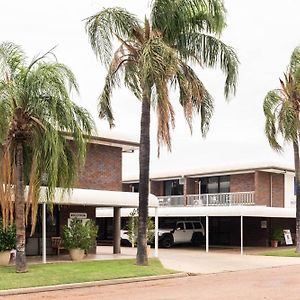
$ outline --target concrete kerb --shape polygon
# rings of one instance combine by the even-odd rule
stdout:
[[[77,288],[82,288],[100,286],[114,285],[121,284],[138,282],[151,281],[165,279],[171,279],[191,276],[191,274],[184,272],[170,274],[166,275],[150,276],[141,277],[127,278],[114,279],[98,281],[87,282],[55,285],[48,286],[34,287],[14,289],[4,290],[0,291],[0,296],[7,296],[23,294],[27,294],[44,292],[61,290]]]

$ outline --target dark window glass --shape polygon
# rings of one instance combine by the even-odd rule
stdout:
[[[168,181],[164,181],[164,194],[165,196],[172,195],[183,195],[183,184],[181,184],[180,185],[179,180],[166,180]]]
[[[188,222],[186,222],[185,225],[186,225],[186,229],[193,229],[193,227],[192,223]]]
[[[219,182],[218,177],[210,177],[208,180],[208,193],[210,194],[214,193],[218,193],[219,191]]]
[[[219,177],[219,192],[222,193],[229,193],[230,191],[230,177],[228,176],[223,176]]]
[[[201,227],[200,223],[198,222],[194,222],[194,228],[196,229],[200,229]]]
[[[131,185],[131,191],[134,192],[139,192],[139,183],[135,183]]]
[[[180,223],[177,223],[176,229],[180,228],[178,229],[183,230],[184,230],[184,224],[182,222],[178,222]]]
[[[230,191],[230,176],[213,176],[215,177],[210,177],[200,178],[201,186],[201,194],[205,194],[224,193],[229,193]]]

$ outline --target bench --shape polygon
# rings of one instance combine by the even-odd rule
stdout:
[[[51,237],[51,242],[53,250],[55,250],[55,252],[56,250],[58,257],[60,253],[60,249],[61,250],[65,249],[63,245],[63,241],[62,241],[61,237]]]

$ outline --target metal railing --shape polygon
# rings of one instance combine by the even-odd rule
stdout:
[[[162,196],[158,197],[159,201],[159,205],[162,207],[168,207],[191,206],[236,206],[243,205],[241,206],[254,205],[255,203],[255,192],[238,192],[236,193],[229,193],[207,194],[201,194],[191,195],[183,196],[185,195],[173,196]]]

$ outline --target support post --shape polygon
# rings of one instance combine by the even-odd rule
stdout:
[[[120,214],[121,208],[119,207],[114,207],[113,210],[113,215],[114,215],[113,219],[114,225],[113,250],[113,254],[117,254],[121,253],[121,249],[120,245],[121,241],[120,239],[121,221],[121,212]]]
[[[158,207],[155,207],[155,244],[154,257],[158,257]]]
[[[243,216],[241,215],[240,223],[241,227],[240,232],[241,230],[241,248],[240,251],[242,256],[243,254]]]
[[[206,232],[205,234],[206,240],[206,253],[210,252],[209,251],[209,218],[210,217],[206,216],[206,230],[205,228]]]
[[[46,202],[43,202],[43,208],[42,213],[43,217],[42,228],[42,252],[43,262],[45,265],[46,261]]]

